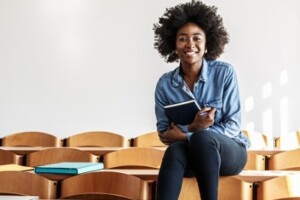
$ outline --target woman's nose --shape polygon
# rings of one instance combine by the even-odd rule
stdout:
[[[189,38],[186,43],[186,46],[191,47],[195,46],[195,43],[193,39],[191,38]]]

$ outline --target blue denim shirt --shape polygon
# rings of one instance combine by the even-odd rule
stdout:
[[[225,135],[233,139],[247,147],[250,145],[248,140],[244,134],[240,131],[241,117],[241,109],[239,91],[237,78],[234,69],[230,64],[220,61],[203,59],[200,76],[197,82],[195,83],[193,92],[190,91],[183,78],[180,67],[179,67],[161,76],[156,86],[155,95],[155,112],[157,121],[156,125],[158,131],[166,131],[171,122],[165,114],[164,107],[166,105],[177,103],[188,100],[196,99],[200,107],[212,107],[216,108],[214,123],[209,129],[214,132]],[[187,133],[188,139],[192,133],[188,133],[188,127],[179,125],[183,132]]]

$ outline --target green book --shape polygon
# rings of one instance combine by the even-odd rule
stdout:
[[[35,173],[40,174],[44,173],[51,174],[69,174],[74,175],[92,171],[99,170],[103,169],[104,167],[103,163],[82,162],[59,162],[61,163],[47,164],[49,165],[36,166],[35,169]]]

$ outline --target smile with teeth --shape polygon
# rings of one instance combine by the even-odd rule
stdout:
[[[196,54],[198,52],[193,52],[195,51],[191,52],[185,52],[186,55],[191,56]]]

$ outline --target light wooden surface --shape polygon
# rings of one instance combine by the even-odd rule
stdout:
[[[250,183],[266,181],[277,177],[289,175],[300,175],[300,171],[289,171],[271,170],[243,170],[240,174],[233,176],[236,178]]]
[[[138,147],[166,147],[166,145],[161,142],[158,136],[158,132],[156,131],[152,132],[150,132],[148,133],[142,134],[134,138],[133,139],[133,146]]]
[[[88,152],[79,150],[78,149],[68,148],[51,148],[47,149],[32,153],[28,154],[26,158],[26,166],[34,167],[35,166],[44,165],[53,163],[64,162],[99,162],[99,156],[94,155]]]
[[[144,180],[153,181],[157,180],[158,172],[160,170],[156,169],[101,169],[103,170],[98,170],[90,172],[86,172],[88,173],[103,172],[118,172],[135,176]],[[39,175],[51,180],[57,181],[61,181],[68,178],[75,176],[76,175],[62,174],[39,174]],[[29,172],[34,173],[33,169]]]
[[[246,151],[251,152],[258,154],[259,155],[271,156],[282,152],[283,152],[291,150],[292,149],[280,149],[274,148],[268,149],[270,148],[259,149],[255,149],[251,148]]]
[[[19,164],[21,165],[23,161],[23,157],[12,152],[5,150],[0,149],[0,165],[5,164]]]
[[[260,183],[258,188],[257,193],[258,200],[264,200],[283,199],[287,199],[296,198],[300,199],[300,175],[298,174],[293,174],[295,175],[290,175],[277,177]]]
[[[101,156],[106,154],[112,152],[119,150],[130,148],[136,148],[134,147],[60,147],[63,148],[69,148],[76,149],[84,151],[86,151],[95,155]],[[0,146],[0,150],[1,149],[12,152],[19,155],[26,155],[35,152],[51,148],[53,147],[12,147]],[[164,150],[167,148],[165,147],[151,147],[157,149]]]
[[[0,200],[39,200],[39,197],[37,196],[24,196],[8,195],[0,195]]]
[[[269,169],[274,170],[300,170],[300,148],[296,149],[280,153],[276,154],[277,155],[270,156],[268,163],[269,163]]]
[[[133,148],[129,148],[120,150],[105,154],[103,158],[104,168],[108,169],[113,168],[122,168],[126,169],[135,168],[150,168],[159,169],[161,164],[164,153],[164,150],[156,149],[157,148],[141,147],[131,147]]]
[[[66,141],[66,146],[69,147],[128,147],[129,145],[129,139],[128,139],[123,136],[116,133],[111,132],[99,131],[91,131],[89,132],[85,132],[73,135],[65,139]]]
[[[266,168],[266,156],[257,154],[253,152],[248,151],[247,154],[248,158],[247,156],[247,162],[244,168],[246,170],[265,170]]]
[[[60,139],[55,136],[48,133],[32,131],[33,132],[21,132],[8,135],[2,138],[2,146],[25,146],[32,147],[36,146],[51,147],[58,147],[62,146],[62,142],[61,139]]]
[[[87,151],[96,155],[103,155],[107,153],[119,150],[126,148],[135,148],[133,147],[60,147],[63,148],[73,148],[85,151]],[[24,155],[42,150],[52,148],[50,147],[44,147],[38,146],[40,147],[16,147],[0,146],[0,149],[6,150],[14,153],[20,155]],[[291,150],[292,149],[276,149],[278,148],[270,149],[267,148],[263,149],[254,149],[250,148],[249,150],[248,148],[248,152],[252,152],[257,154],[260,155],[264,155],[268,156],[271,155],[276,155],[275,154]],[[158,149],[164,150],[168,147],[151,147]]]
[[[240,174],[232,176],[238,179],[247,182],[252,183],[256,182],[260,182],[272,179],[276,177],[284,176],[289,175],[294,175],[300,174],[300,171],[289,171],[269,170],[243,170]],[[159,169],[101,169],[103,170],[98,170],[98,171],[119,172],[136,176],[144,180],[157,180]],[[67,178],[74,176],[74,175],[49,174],[40,174],[40,175],[52,180],[60,181]],[[87,173],[92,173],[97,172],[95,171],[93,172],[89,172]],[[32,170],[31,173],[35,173]]]
[[[228,176],[226,177],[224,176],[219,178],[219,187],[218,200],[251,200],[253,199],[253,184],[251,183],[246,182],[236,178],[233,176]],[[180,194],[178,199],[181,200],[201,199],[196,178],[184,178],[182,184],[182,186]]]
[[[0,171],[30,171],[35,169],[33,167],[29,167],[16,164],[3,164],[5,165],[0,165]]]
[[[146,200],[151,199],[151,187],[148,182],[137,177],[130,175],[118,172],[114,172],[100,171],[102,172],[97,172],[78,175],[64,180],[61,183],[61,198],[66,198],[79,199],[77,198],[86,199],[94,195],[99,199],[115,199],[115,200],[128,198],[126,199]]]
[[[27,172],[19,171],[3,171],[1,172],[0,173],[0,194],[15,194],[22,195],[39,196],[41,200],[42,199],[54,199],[58,196],[56,196],[57,188],[57,182],[55,181],[49,180],[43,177],[36,174]]]

